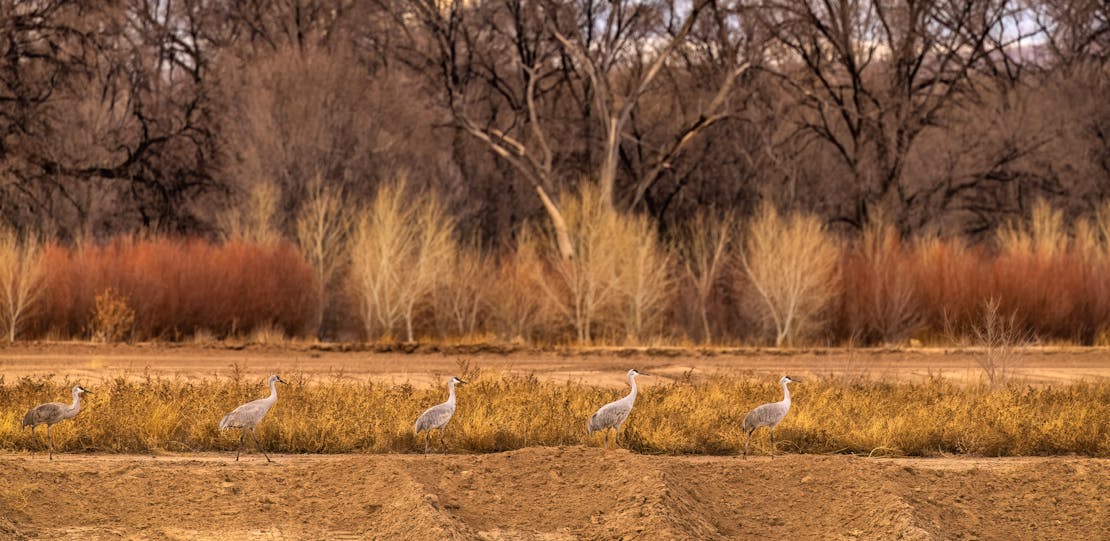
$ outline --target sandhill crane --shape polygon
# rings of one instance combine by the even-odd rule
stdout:
[[[426,432],[425,456],[427,455],[432,431],[438,429],[441,433],[441,444],[443,452],[446,453],[445,436],[446,426],[451,419],[456,409],[456,385],[468,383],[457,377],[453,377],[448,381],[449,391],[449,396],[446,402],[430,407],[419,416],[414,425],[414,430],[417,435],[422,431]]]
[[[605,448],[608,449],[608,436],[610,428],[614,429],[615,444],[619,446],[619,433],[621,425],[627,420],[635,401],[637,394],[636,376],[641,375],[648,376],[648,374],[641,373],[632,368],[627,374],[631,390],[629,394],[623,398],[605,405],[592,415],[588,424],[588,434],[601,430],[605,430]]]
[[[23,418],[21,428],[31,426],[31,436],[33,440],[35,427],[41,424],[47,424],[49,452],[49,459],[52,460],[52,438],[51,429],[52,425],[63,420],[74,418],[81,410],[80,397],[81,393],[93,393],[79,385],[72,387],[73,402],[70,406],[60,402],[46,403],[36,406],[27,412]]]
[[[760,405],[748,413],[745,417],[742,424],[744,430],[747,434],[744,453],[746,459],[752,433],[761,426],[768,426],[770,429],[771,459],[774,455],[774,445],[773,432],[776,426],[784,419],[791,405],[790,393],[787,384],[801,381],[784,375],[779,382],[783,386],[784,397],[782,401]]]
[[[235,460],[238,461],[245,437],[248,431],[259,449],[264,455],[268,462],[273,462],[258,441],[255,434],[255,428],[277,400],[276,383],[289,384],[276,375],[271,375],[268,380],[271,393],[268,397],[252,401],[239,406],[223,417],[219,424],[219,430],[226,430],[232,428],[237,428],[241,430],[240,440]]]

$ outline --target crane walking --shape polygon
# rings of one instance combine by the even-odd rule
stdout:
[[[21,428],[31,426],[31,436],[33,440],[35,427],[41,424],[46,424],[47,428],[49,452],[49,459],[52,460],[52,436],[51,431],[52,425],[61,421],[74,418],[81,410],[80,397],[82,393],[93,393],[79,385],[72,387],[73,402],[70,406],[60,402],[43,403],[28,411],[23,418]]]
[[[760,405],[748,413],[745,417],[742,424],[743,429],[747,434],[744,451],[744,458],[746,459],[752,433],[761,426],[768,426],[770,430],[770,442],[771,448],[770,453],[772,460],[774,456],[774,443],[773,432],[775,428],[784,418],[788,412],[791,404],[790,393],[787,384],[802,381],[788,376],[783,376],[779,382],[783,386],[784,397],[782,401]]]
[[[631,390],[629,394],[623,398],[605,405],[592,415],[588,423],[588,434],[604,430],[605,434],[605,448],[608,449],[609,429],[614,429],[614,435],[615,444],[619,446],[620,427],[628,418],[634,404],[638,391],[635,377],[639,375],[648,376],[648,374],[641,373],[632,368],[627,374]]]
[[[219,430],[226,430],[232,428],[238,428],[241,432],[239,444],[236,456],[236,462],[239,459],[245,436],[249,432],[257,447],[264,455],[268,462],[273,462],[257,440],[255,433],[255,428],[277,400],[276,383],[289,384],[277,375],[271,375],[268,380],[271,393],[268,397],[252,401],[239,406],[223,417],[219,424]]]
[[[464,380],[457,377],[452,377],[448,384],[449,388],[449,396],[446,402],[431,407],[422,413],[416,421],[414,427],[415,433],[426,432],[426,443],[424,452],[427,456],[432,430],[440,429],[442,451],[446,454],[445,434],[446,426],[451,419],[456,409],[456,385],[467,384]]]

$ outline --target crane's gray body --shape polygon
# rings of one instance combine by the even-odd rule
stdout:
[[[615,433],[615,442],[619,446],[619,429],[629,416],[634,405],[638,390],[635,377],[640,374],[636,369],[632,369],[627,373],[631,389],[629,394],[623,398],[605,405],[592,415],[588,423],[588,435],[598,431],[605,431],[605,447],[608,448],[608,441],[609,429],[613,429]]]
[[[273,462],[258,441],[255,434],[255,428],[276,402],[277,398],[276,383],[288,384],[277,375],[272,375],[268,380],[271,393],[268,397],[252,401],[239,406],[222,418],[219,424],[219,430],[225,430],[235,428],[241,430],[240,441],[235,461],[238,461],[246,434],[250,433],[258,448],[264,455],[268,462]]]
[[[746,459],[752,433],[759,427],[766,426],[770,428],[771,455],[772,459],[774,455],[774,445],[773,432],[775,428],[786,416],[791,405],[790,393],[787,385],[796,381],[788,376],[785,376],[779,380],[783,388],[784,397],[782,401],[760,405],[748,413],[745,417],[742,424],[743,429],[747,434],[744,453]]]
[[[79,385],[72,388],[73,403],[69,405],[58,402],[45,403],[37,406],[28,411],[23,418],[21,428],[31,427],[31,437],[34,438],[34,431],[37,426],[43,424],[47,425],[49,448],[49,457],[52,461],[52,438],[51,429],[52,425],[64,420],[76,417],[81,408],[80,397],[81,393],[92,393]]]
[[[441,442],[444,454],[446,452],[445,437],[446,426],[451,419],[456,409],[456,385],[466,383],[457,377],[452,377],[448,384],[449,388],[449,396],[446,402],[430,407],[419,416],[414,425],[414,433],[426,432],[425,454],[428,454],[431,432],[436,429],[440,430]]]

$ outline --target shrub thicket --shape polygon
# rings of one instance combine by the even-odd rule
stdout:
[[[337,313],[359,315],[332,319],[330,333],[379,340],[511,341],[538,344],[643,344],[695,341],[712,344],[904,344],[912,338],[927,343],[974,342],[984,324],[984,307],[993,305],[998,317],[1014,322],[1013,335],[1040,342],[1104,343],[1110,330],[1110,270],[1109,213],[1070,225],[1048,206],[1037,206],[1029,223],[1016,222],[1001,230],[994,245],[971,246],[959,239],[904,239],[890,226],[876,220],[858,239],[835,238],[810,216],[782,215],[768,205],[742,231],[732,218],[698,218],[665,244],[649,220],[613,211],[590,185],[562,202],[575,257],[564,258],[542,227],[525,227],[511,247],[482,247],[456,238],[456,222],[436,195],[410,193],[403,184],[384,185],[372,205],[361,212],[347,244],[347,225],[334,194],[301,225],[300,249],[288,242],[234,240],[216,244],[196,239],[114,239],[104,244],[69,247],[52,244],[19,253],[19,243],[0,243],[0,305],[6,309],[0,320],[10,338],[14,312],[20,337],[88,338],[106,331],[94,300],[110,290],[120,305],[134,312],[134,326],[116,339],[181,339],[198,334],[219,338],[264,330],[267,336],[316,334],[330,302]],[[33,284],[22,298],[12,284]]]
[[[104,245],[69,248],[53,245],[46,248],[42,257],[46,272],[42,307],[35,322],[39,334],[60,337],[87,337],[98,330],[90,324],[97,313],[96,298],[110,290],[135,316],[128,339],[180,339],[202,330],[220,337],[243,335],[259,327],[276,327],[291,335],[305,334],[314,322],[315,288],[313,271],[293,245],[288,243],[256,244],[239,240],[216,244],[200,240],[146,239],[123,238],[114,240]]]

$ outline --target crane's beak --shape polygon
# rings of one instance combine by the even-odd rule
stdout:
[[[464,384],[464,385],[468,383],[469,382],[459,379],[458,378],[458,383],[460,384]]]
[[[94,394],[92,391],[82,388],[82,392],[88,394]]]

